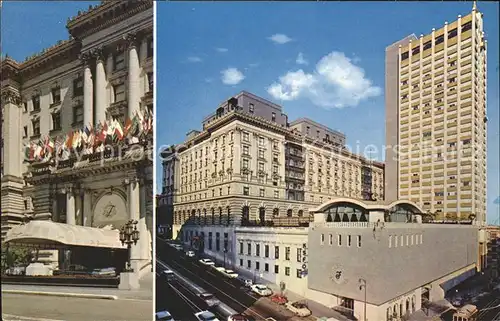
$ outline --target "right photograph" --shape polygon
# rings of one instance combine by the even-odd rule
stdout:
[[[157,108],[156,145],[156,320],[271,320],[384,321],[409,320],[480,321],[500,320],[500,291],[499,264],[500,245],[499,28],[499,4],[491,2],[359,3],[354,2],[240,3],[194,3],[166,2],[157,4]]]

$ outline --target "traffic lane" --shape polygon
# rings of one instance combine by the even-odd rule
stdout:
[[[158,279],[156,285],[156,312],[168,310],[171,313],[175,320],[188,320],[194,316],[194,313],[200,311],[192,306],[191,306],[178,295],[170,286],[167,282]]]
[[[146,300],[114,300],[86,299],[70,297],[62,297],[31,295],[9,294],[2,293],[2,313],[13,315],[35,318],[40,318],[70,321],[86,321],[90,320],[97,321],[151,321],[153,312],[152,305],[152,301]]]
[[[494,320],[497,315],[499,314],[500,310],[500,298],[494,295],[488,298],[487,298],[482,302],[478,302],[477,306],[479,310],[479,312],[477,316],[478,321],[490,321]]]
[[[246,292],[222,279],[224,276],[217,276],[211,273],[207,273],[211,268],[196,264],[195,260],[185,257],[182,252],[172,249],[165,249],[161,255],[168,260],[171,267],[181,274],[217,296],[222,301],[236,311],[249,313],[260,319],[268,317],[273,317],[279,320],[286,320],[294,316],[292,312],[282,309],[279,310],[270,303],[265,300],[258,300],[254,297]]]

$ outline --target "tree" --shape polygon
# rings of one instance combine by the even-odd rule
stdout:
[[[27,266],[32,261],[33,257],[33,253],[31,249],[24,247],[11,246],[7,248],[2,248],[1,263],[1,271],[3,275],[7,269],[11,267],[18,266]]]

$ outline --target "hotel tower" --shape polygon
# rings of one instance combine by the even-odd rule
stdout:
[[[385,182],[386,200],[406,199],[416,202],[426,211],[435,214],[435,220],[469,220],[475,217],[478,222],[485,222],[486,216],[486,42],[483,30],[483,16],[474,5],[471,13],[450,23],[445,22],[444,26],[418,38],[413,34],[386,48],[386,142],[389,147],[386,153],[386,169]]]

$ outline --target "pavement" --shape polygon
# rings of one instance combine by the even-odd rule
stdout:
[[[142,321],[149,321],[153,319],[153,287],[154,277],[151,272],[140,280],[141,289],[133,291],[105,288],[58,286],[45,286],[2,284],[2,320],[15,321]]]

